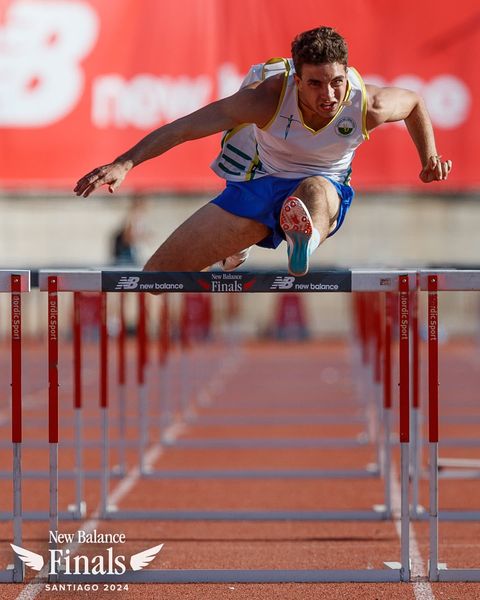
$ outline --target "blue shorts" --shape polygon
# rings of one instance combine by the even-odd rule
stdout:
[[[280,178],[271,175],[243,182],[227,182],[226,187],[222,193],[210,202],[235,215],[252,219],[264,224],[271,230],[270,234],[256,245],[268,248],[276,248],[285,238],[284,233],[279,224],[280,211],[285,199],[290,196],[305,178],[293,179]],[[354,196],[354,190],[349,186],[340,184],[325,176],[323,176],[335,186],[340,199],[340,204],[336,227],[329,235],[330,238],[341,227]]]

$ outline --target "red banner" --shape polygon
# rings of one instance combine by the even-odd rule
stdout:
[[[382,0],[341,0],[319,6],[317,0],[243,0],[239,3],[225,0],[39,0],[0,0],[0,186],[5,189],[72,189],[77,179],[91,168],[110,161],[151,130],[236,90],[249,65],[276,56],[290,56],[290,42],[296,33],[322,24],[334,26],[349,42],[351,64],[370,82],[416,89],[424,96],[435,128],[438,151],[455,162],[451,178],[446,184],[422,185],[418,178],[420,167],[416,152],[403,124],[381,126],[358,151],[353,166],[353,186],[360,190],[419,188],[423,191],[476,189],[480,184],[474,144],[480,135],[479,94],[476,59],[480,54],[480,14],[477,0],[457,1],[454,10],[443,11],[438,1],[405,0],[397,6]],[[223,184],[208,168],[219,147],[219,135],[182,145],[134,170],[124,185],[126,190],[218,190]]]

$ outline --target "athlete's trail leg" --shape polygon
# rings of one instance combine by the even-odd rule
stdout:
[[[169,272],[176,271],[200,271],[205,268],[260,241],[268,235],[270,230],[264,225],[252,220],[234,215],[213,204],[207,204],[197,211],[171,234],[146,263],[144,270]]]

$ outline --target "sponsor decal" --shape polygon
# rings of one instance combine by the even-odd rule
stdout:
[[[309,283],[296,283],[294,286],[295,291],[322,291],[333,292],[340,291],[340,288],[338,284],[331,284],[315,283],[311,282]]]
[[[97,42],[100,25],[98,14],[89,3],[76,0],[59,0],[52,2],[33,0],[10,1],[0,22],[0,37],[2,41],[0,95],[0,127],[39,128],[48,126],[66,117],[76,106],[85,90],[85,76],[82,63],[90,54]]]
[[[128,276],[121,276],[115,288],[117,290],[133,290],[138,287],[138,283],[141,278],[133,276],[126,277]]]
[[[270,289],[286,290],[292,288],[295,281],[295,277],[288,276],[282,277],[284,276],[277,276],[270,287]]]
[[[216,273],[212,272],[208,278],[202,279],[197,279],[197,284],[206,291],[215,292],[240,292],[249,291],[253,286],[256,281],[256,277],[254,277],[248,281],[244,281],[244,274],[224,273]]]

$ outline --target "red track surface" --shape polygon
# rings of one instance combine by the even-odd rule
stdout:
[[[327,414],[349,417],[359,410],[362,389],[346,343],[267,343],[244,346],[237,355],[213,344],[189,351],[187,360],[192,420],[177,427],[179,440],[212,439],[341,438],[352,439],[363,430],[360,424],[318,424],[314,418]],[[100,532],[126,533],[126,543],[114,550],[127,556],[161,543],[165,544],[150,568],[261,569],[382,568],[384,561],[399,560],[400,546],[395,522],[277,522],[137,521],[100,521],[95,527]],[[286,509],[290,510],[367,509],[382,501],[382,482],[377,479],[179,479],[147,480],[130,477],[131,487],[118,501],[119,509]],[[346,598],[384,599],[475,599],[479,597],[480,584],[424,584],[428,554],[428,524],[415,522],[412,528],[423,565],[416,561],[412,568],[419,580],[408,584],[128,584],[128,591],[107,591],[89,592],[95,598],[264,599]],[[285,469],[362,468],[376,458],[371,444],[352,448],[161,448],[154,469],[230,469],[253,468]],[[441,414],[480,414],[474,392],[478,387],[478,349],[460,343],[441,347]],[[25,349],[28,376],[25,386],[24,441],[47,440],[45,369],[44,349],[34,344]],[[440,523],[440,559],[453,567],[480,567],[480,523]],[[99,440],[97,350],[91,347],[84,353],[85,439]],[[440,480],[440,508],[480,508],[480,480]],[[60,370],[60,441],[73,440],[70,349],[62,348]],[[83,593],[45,591],[44,585],[32,582],[34,571],[25,569],[30,582],[24,585],[0,584],[0,598],[76,598]],[[48,481],[24,480],[24,510],[48,510]],[[47,555],[48,522],[24,522],[23,546],[33,551]],[[151,413],[150,422],[150,446],[158,440],[158,368],[149,371]],[[246,417],[286,418],[284,423],[201,425],[202,417]],[[23,470],[48,470],[48,448],[23,449]],[[132,363],[128,388],[129,440],[137,440],[137,390],[132,382],[134,367]],[[479,437],[480,424],[441,424],[440,437]],[[173,380],[171,395],[178,398],[185,364],[176,350],[169,361]],[[0,525],[2,567],[11,561],[11,525],[5,522]],[[89,479],[84,486],[90,521],[99,501],[99,482]],[[60,510],[75,500],[73,481],[60,479]],[[479,457],[479,448],[446,448],[440,456]],[[110,418],[112,439],[116,439],[116,385],[112,373]],[[99,469],[99,448],[89,448],[83,454],[86,469]],[[73,469],[73,449],[60,448],[60,469]],[[2,481],[1,510],[10,510],[10,481]],[[62,521],[61,532],[72,532],[85,527],[85,521]],[[0,451],[2,469],[11,468],[11,453],[8,447]],[[83,545],[78,552],[88,555],[102,553],[104,546]],[[127,451],[130,472],[139,464],[135,447]],[[428,487],[422,480],[421,502],[428,506]],[[2,397],[8,397],[8,377],[2,376]],[[465,403],[464,409],[454,405],[451,394]],[[2,440],[9,439],[9,425],[4,424]],[[121,480],[111,479],[111,492],[118,488]],[[112,449],[111,461],[114,465],[119,455]],[[399,399],[394,397],[395,413]],[[6,405],[1,415],[9,414]]]

